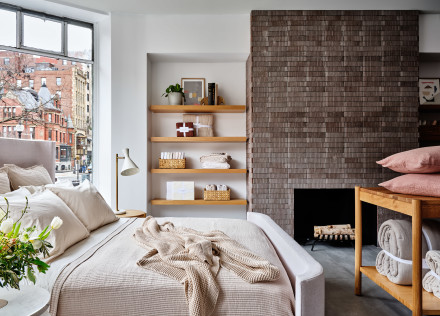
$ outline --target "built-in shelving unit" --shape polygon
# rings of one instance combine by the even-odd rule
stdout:
[[[246,142],[248,138],[244,137],[151,137],[151,142],[156,143],[203,143],[216,142],[227,143],[242,142]]]
[[[206,105],[207,106],[198,105],[183,105],[179,106],[173,105],[151,105],[150,110],[154,113],[243,113],[247,110],[245,105],[225,105],[212,106]]]
[[[246,135],[246,95],[246,61],[249,54],[207,53],[196,54],[180,53],[148,53],[147,94],[148,109],[147,114],[148,125],[147,134],[147,197],[151,216],[158,216],[232,217],[245,219],[247,202]],[[161,95],[170,84],[181,83],[181,78],[205,78],[205,97],[207,97],[208,83],[213,82],[219,85],[218,95],[222,97],[226,105],[169,105],[168,99]],[[176,137],[176,123],[183,122],[183,116],[188,113],[212,114],[214,118],[213,130],[215,137]],[[176,201],[166,200],[167,186],[168,181],[194,181],[195,191],[195,200]],[[207,154],[225,152],[232,156],[231,169],[203,169],[200,157]],[[159,169],[158,159],[162,152],[186,152],[186,169]],[[203,189],[208,184],[226,184],[231,190],[231,201],[203,201]]]
[[[188,200],[169,200],[159,199],[155,199],[151,201],[152,206],[153,205],[247,205],[247,200],[237,199],[233,199],[226,201],[207,201],[202,199]]]
[[[208,174],[212,173],[231,174],[237,174],[241,173],[245,174],[247,173],[247,169],[152,169],[151,171],[152,173],[165,174]]]

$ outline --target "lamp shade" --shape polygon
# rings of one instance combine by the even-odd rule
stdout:
[[[124,150],[123,148],[124,158],[125,158],[124,161],[121,172],[122,177],[123,176],[130,176],[138,173],[139,171],[139,169],[137,165],[133,162],[129,156],[129,150],[130,149],[126,148]]]

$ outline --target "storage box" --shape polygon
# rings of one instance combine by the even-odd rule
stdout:
[[[176,122],[177,137],[193,137],[195,136],[194,127],[192,122],[178,122],[177,124]]]
[[[230,200],[230,189],[226,190],[227,191],[212,190],[208,190],[204,189],[204,200],[209,201],[225,201]]]
[[[167,192],[166,199],[169,200],[194,200],[194,181],[170,181],[168,182],[167,183]]]
[[[211,114],[184,114],[183,117],[183,122],[188,123],[188,122],[192,122],[195,130],[196,132],[196,136],[201,137],[212,137],[214,136],[213,129],[213,115]]]
[[[159,159],[159,169],[185,169],[186,161],[186,159]]]

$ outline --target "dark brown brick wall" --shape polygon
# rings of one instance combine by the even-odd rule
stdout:
[[[394,153],[417,147],[418,67],[418,11],[251,11],[251,55],[248,61],[248,133],[249,141],[248,152],[250,209],[268,214],[289,233],[293,235],[294,188],[352,188],[356,185],[374,186],[396,175],[378,166],[375,161]]]

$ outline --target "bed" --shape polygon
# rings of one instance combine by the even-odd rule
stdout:
[[[186,303],[181,286],[171,279],[153,272],[141,268],[135,264],[145,251],[133,241],[132,236],[135,229],[143,224],[144,219],[127,218],[111,223],[93,231],[90,236],[67,249],[63,254],[52,261],[48,274],[37,276],[37,285],[51,291],[51,315],[99,314],[106,315],[155,315],[159,309],[162,315],[187,315]],[[306,315],[315,316],[324,315],[324,276],[322,266],[315,260],[271,219],[264,214],[247,212],[247,221],[231,219],[178,218],[157,218],[159,224],[169,220],[176,225],[206,231],[217,229],[222,231],[248,248],[280,268],[280,279],[273,282],[256,283],[250,287],[222,268],[217,277],[221,290],[213,315]],[[40,164],[46,167],[54,179],[55,161],[55,143],[45,141],[34,141],[0,138],[0,167],[7,163],[12,163],[25,167]]]

